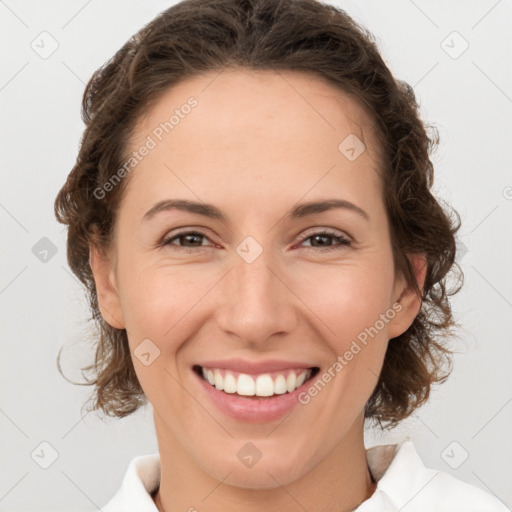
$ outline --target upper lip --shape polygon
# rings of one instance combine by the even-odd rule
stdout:
[[[277,360],[277,359],[257,361],[251,361],[243,359],[230,359],[228,360],[215,360],[205,361],[197,364],[203,367],[208,368],[224,369],[247,374],[259,374],[267,372],[301,368],[307,369],[316,367],[310,363],[295,361]]]

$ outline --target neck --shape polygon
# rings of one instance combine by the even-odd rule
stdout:
[[[213,478],[195,464],[175,439],[169,436],[158,435],[164,426],[155,420],[161,461],[161,476],[160,487],[153,496],[155,504],[160,512],[174,512],[186,510],[198,510],[210,512],[226,512],[238,510],[275,512],[298,507],[307,510],[326,510],[340,512],[351,512],[374,493],[377,484],[373,479],[367,464],[362,423],[358,421],[331,453],[309,471],[293,482],[284,486],[276,482],[276,488],[254,489],[240,488],[226,483],[227,477],[222,481]]]

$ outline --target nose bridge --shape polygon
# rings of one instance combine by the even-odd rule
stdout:
[[[290,292],[282,281],[286,278],[280,275],[280,265],[270,249],[265,249],[255,244],[254,240],[249,240],[247,244],[241,243],[233,257],[233,268],[225,281],[219,306],[218,318],[221,328],[239,336],[244,342],[255,343],[261,342],[276,333],[289,332],[294,329],[295,314]]]

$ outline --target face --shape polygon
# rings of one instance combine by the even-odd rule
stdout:
[[[135,371],[153,408],[160,450],[172,449],[209,476],[239,486],[263,488],[295,481],[341,448],[363,438],[363,407],[375,388],[389,339],[404,332],[418,313],[419,301],[395,275],[388,222],[383,201],[377,142],[371,130],[372,121],[350,97],[319,78],[293,72],[228,70],[193,78],[172,88],[141,118],[128,148],[141,156],[132,171],[118,211],[112,253],[104,254],[92,247],[91,259],[103,316],[114,327],[127,329]],[[189,210],[163,203],[170,200],[193,201],[203,207]],[[337,208],[305,207],[305,203],[321,203],[338,200]],[[198,374],[209,368],[217,385],[212,385]],[[184,107],[191,96],[195,99],[194,107]],[[303,372],[313,376],[301,384]],[[246,396],[255,391],[268,397]],[[262,456],[252,468],[250,460]]]

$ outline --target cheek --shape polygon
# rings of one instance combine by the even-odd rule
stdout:
[[[382,264],[364,264],[357,262],[313,271],[303,272],[301,277],[297,276],[293,285],[298,294],[304,301],[310,310],[314,312],[324,325],[326,338],[331,339],[333,348],[339,353],[354,339],[377,324],[380,338],[387,338],[387,322],[378,321],[391,307],[390,300],[392,292],[392,279],[393,273],[391,267],[383,268]]]
[[[192,332],[191,325],[198,326],[193,322],[194,308],[207,291],[209,287],[199,285],[197,280],[189,278],[192,274],[181,269],[141,268],[138,271],[126,276],[121,293],[121,301],[132,359],[137,377],[147,397],[152,404],[157,404],[163,400],[169,406],[162,393],[163,388],[174,394],[178,394],[180,390],[175,386],[179,371],[174,362],[183,343]]]
[[[125,276],[124,285],[120,294],[122,307],[127,329],[132,347],[144,339],[148,338],[154,340],[156,344],[160,344],[163,339],[172,342],[174,330],[179,330],[181,321],[192,312],[193,308],[201,299],[208,289],[207,283],[202,285],[198,276],[181,268],[145,268],[141,266],[137,271]],[[167,345],[166,350],[173,349]]]

